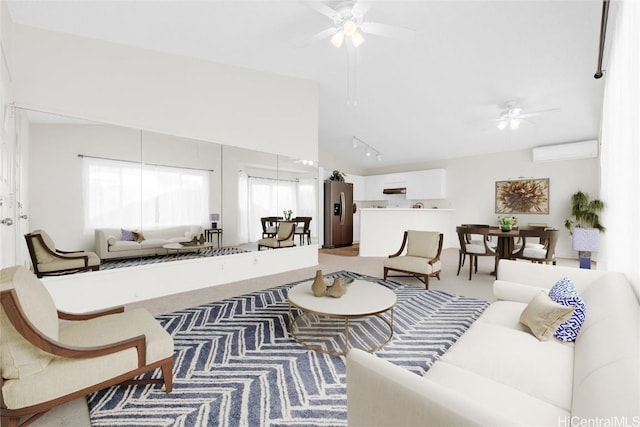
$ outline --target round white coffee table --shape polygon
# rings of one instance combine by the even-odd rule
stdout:
[[[345,355],[350,347],[350,320],[362,317],[364,322],[370,322],[369,318],[375,316],[385,324],[388,330],[383,336],[378,336],[380,342],[370,342],[377,337],[377,333],[367,334],[367,338],[354,337],[363,345],[369,344],[365,350],[372,352],[379,350],[390,341],[393,335],[393,311],[396,301],[396,296],[394,292],[378,284],[361,280],[356,280],[344,286],[348,291],[340,298],[334,298],[329,296],[315,297],[311,288],[313,281],[304,282],[294,286],[288,290],[289,312],[289,331],[296,341],[307,348],[329,354]],[[316,337],[322,340],[322,330],[328,328],[322,325],[322,318],[337,319],[342,320],[343,324],[342,332],[344,345],[342,351],[334,351],[312,343]],[[301,338],[296,324],[303,318],[311,315],[317,318],[317,335],[313,333]],[[358,330],[366,328],[367,324],[359,324]],[[297,309],[298,314],[293,316],[293,308]],[[389,316],[385,317],[381,315],[389,311]],[[327,278],[328,284],[332,282]]]

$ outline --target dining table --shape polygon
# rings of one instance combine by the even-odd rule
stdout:
[[[515,239],[520,237],[519,231],[517,228],[506,231],[502,231],[500,227],[491,226],[488,235],[497,237],[497,241],[494,271],[490,274],[497,275],[499,260],[502,259],[511,259],[515,247]]]

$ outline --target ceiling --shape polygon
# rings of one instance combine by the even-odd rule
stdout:
[[[26,25],[317,81],[319,88],[319,146],[323,163],[334,157],[349,165],[353,174],[369,169],[418,164],[427,161],[522,149],[535,146],[598,138],[604,81],[595,79],[602,1],[589,0],[431,1],[373,1],[364,19],[414,29],[414,40],[409,42],[365,34],[366,42],[357,49],[354,86],[356,104],[347,102],[347,48],[335,49],[328,40],[306,43],[311,36],[330,26],[331,21],[302,1],[21,1],[8,2],[13,22]],[[514,101],[524,112],[551,109],[555,110],[532,118],[517,130],[498,130],[495,121],[508,101]],[[362,148],[352,149],[352,136],[356,136],[382,154],[382,160],[365,156]],[[334,9],[339,2],[325,2]]]

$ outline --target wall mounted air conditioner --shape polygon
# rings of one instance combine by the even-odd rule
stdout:
[[[533,148],[533,163],[556,161],[594,158],[598,156],[598,140],[580,141],[579,142],[545,146]]]

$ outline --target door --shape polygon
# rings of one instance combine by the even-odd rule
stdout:
[[[16,140],[15,133],[14,117],[15,113],[13,106],[8,104],[3,104],[3,114],[0,134],[1,138],[0,151],[0,267],[7,267],[16,264],[16,216],[17,209],[16,205],[15,144]],[[2,92],[6,93],[3,87]]]

